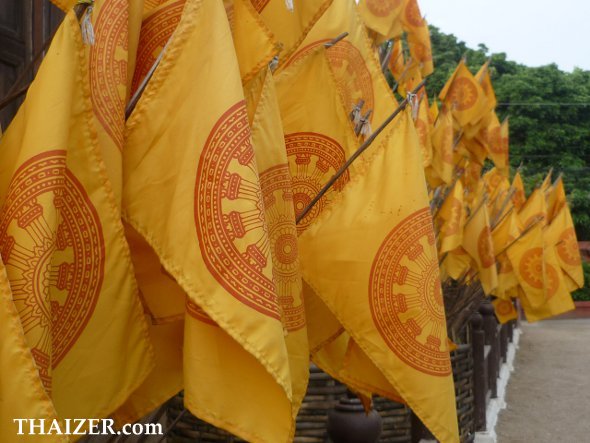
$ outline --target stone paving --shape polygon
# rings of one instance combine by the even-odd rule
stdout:
[[[590,442],[590,319],[546,320],[535,324],[522,323],[522,333],[514,364],[515,369],[509,381],[506,396],[507,408],[500,413],[496,430],[499,443],[581,443]]]

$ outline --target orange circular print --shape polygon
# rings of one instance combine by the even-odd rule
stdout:
[[[403,0],[366,0],[366,5],[368,10],[374,15],[378,17],[386,17],[391,14],[394,10],[400,6]]]
[[[509,315],[513,313],[514,309],[512,302],[507,300],[502,300],[498,299],[498,301],[495,306],[496,310],[497,310],[498,314],[505,316]]]
[[[105,246],[99,216],[81,184],[66,166],[66,151],[48,151],[28,159],[14,174],[2,212],[0,227],[0,241],[1,253],[11,285],[14,301],[19,313],[27,339],[46,389],[51,390],[50,368],[56,368],[77,340],[89,321],[98,300],[104,276]]]
[[[443,129],[443,140],[441,144],[442,145],[441,154],[443,162],[449,164],[454,165],[453,158],[453,130],[452,126],[448,126]]]
[[[132,82],[132,95],[136,91],[142,81],[150,70],[180,21],[186,0],[179,0],[161,6],[154,10],[143,20],[139,39],[134,76]]]
[[[495,257],[493,245],[491,237],[491,232],[489,226],[485,226],[481,231],[478,239],[478,253],[482,264],[484,268],[490,267],[495,264]]]
[[[560,258],[568,265],[573,266],[577,266],[581,264],[580,254],[579,252],[577,240],[574,228],[572,227],[563,231],[559,238],[559,241],[557,247],[557,251]]]
[[[462,77],[458,77],[453,82],[449,90],[445,101],[451,104],[458,111],[464,111],[474,106],[478,97],[478,92],[474,83],[469,79]]]
[[[519,272],[521,276],[525,281],[528,284],[534,288],[538,289],[542,289],[544,284],[543,277],[543,249],[539,247],[530,249],[523,254],[519,263]]]
[[[297,216],[302,213],[314,197],[316,197],[323,186],[346,161],[344,150],[336,141],[322,134],[310,132],[285,134],[285,141],[292,179],[293,201],[295,212]],[[297,232],[301,234],[332,200],[334,191],[339,193],[350,178],[347,170],[297,225]]]
[[[410,48],[413,56],[417,61],[422,63],[427,62],[432,60],[432,53],[431,48],[424,44],[418,41],[412,41]]]
[[[125,104],[127,81],[128,29],[128,0],[122,0],[105,1],[100,9],[95,26],[95,42],[90,51],[90,82],[91,98],[96,117],[120,150],[123,146],[125,119]]]
[[[259,312],[273,318],[280,319],[280,312],[272,278],[272,265],[269,255],[269,242],[264,218],[262,198],[252,145],[245,102],[241,101],[229,108],[219,119],[211,131],[200,156],[197,173],[194,198],[194,212],[197,234],[202,257],[211,275],[236,299]]]
[[[273,278],[283,316],[282,320],[286,331],[295,331],[305,327],[304,307],[302,297],[302,282],[299,270],[298,242],[293,201],[292,183],[288,165],[282,164],[267,169],[260,173],[260,184],[263,196],[273,267]]]
[[[420,27],[424,25],[424,22],[418,5],[416,0],[409,0],[406,5],[405,14],[406,20],[411,26],[416,27]]]
[[[371,74],[364,61],[364,58],[358,49],[352,44],[346,40],[342,40],[326,50],[326,56],[333,70],[337,88],[341,96],[347,111],[351,111],[358,104],[360,100],[364,101],[362,112],[364,113],[375,108],[375,103],[373,86]],[[331,40],[329,39],[321,39],[301,49],[292,56],[284,66],[288,66],[304,57],[315,48]],[[372,121],[374,112],[369,115],[369,120]]]
[[[373,261],[369,284],[369,302],[373,320],[381,336],[389,348],[404,362],[418,371],[435,376],[448,376],[451,372],[444,306],[439,275],[439,269],[431,216],[428,207],[415,212],[399,223],[385,238]]]

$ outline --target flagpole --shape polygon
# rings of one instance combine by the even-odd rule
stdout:
[[[296,219],[296,224],[299,224],[301,221],[344,173],[350,166],[372,143],[375,139],[393,120],[396,116],[406,108],[409,102],[408,97],[406,97],[398,107],[366,140],[351,156],[322,188],[309,204],[304,209]],[[425,85],[427,79],[424,79],[408,96],[414,95],[418,91]]]

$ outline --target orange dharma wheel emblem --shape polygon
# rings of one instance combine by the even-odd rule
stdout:
[[[105,260],[104,252],[105,246],[99,216],[81,184],[66,166],[66,151],[48,151],[29,159],[16,172],[10,186],[1,217],[0,230],[1,253],[12,289],[14,301],[19,313],[26,337],[39,370],[40,375],[46,389],[51,391],[51,370],[57,367],[77,340],[89,321],[98,299],[103,281]]]
[[[492,131],[487,131],[487,137],[488,145],[492,153],[499,154],[505,154],[505,148],[501,134],[501,129],[498,125],[491,130]]]
[[[282,312],[283,325],[287,331],[296,331],[305,326],[305,317],[302,296],[302,282],[299,270],[298,242],[293,200],[292,183],[288,165],[284,164],[272,167],[260,173],[260,184],[263,195],[273,268],[273,278]]]
[[[413,41],[411,47],[412,54],[416,61],[422,63],[432,61],[432,53],[431,48],[426,45],[422,43],[417,41]]]
[[[513,313],[514,311],[514,307],[511,301],[498,299],[498,301],[495,306],[497,313],[503,316],[507,316]]]
[[[490,267],[495,264],[495,258],[493,245],[491,235],[491,231],[488,225],[482,229],[478,238],[478,253],[482,264],[484,268]]]
[[[478,92],[474,83],[469,79],[462,77],[456,77],[454,80],[448,92],[445,102],[449,103],[455,110],[460,112],[465,111],[471,108],[476,104],[478,96]]]
[[[574,266],[579,266],[581,263],[580,255],[574,228],[569,228],[564,230],[560,236],[559,241],[557,247],[557,251],[559,256],[567,265]]]
[[[556,294],[559,288],[560,279],[557,271],[550,263],[545,263],[545,295],[548,301]]]
[[[258,174],[255,163],[245,102],[241,101],[229,108],[219,119],[212,129],[200,156],[196,178],[194,200],[194,216],[199,245],[203,259],[210,273],[228,293],[244,304],[265,315],[280,320],[281,316],[272,276],[269,243],[265,222]]]
[[[402,4],[402,0],[366,0],[366,5],[368,10],[374,15],[378,17],[387,17]]]
[[[373,261],[369,285],[369,302],[374,323],[387,346],[404,362],[418,371],[435,376],[448,376],[451,372],[444,306],[439,275],[439,268],[431,216],[428,207],[415,212],[399,223],[385,238]]]
[[[96,117],[119,149],[123,148],[125,112],[125,100],[127,89],[128,16],[128,1],[103,1],[95,26],[95,43],[90,48],[90,82],[91,98]]]
[[[539,247],[530,249],[523,254],[519,263],[519,272],[520,274],[527,284],[536,289],[542,289],[544,284],[543,273],[543,249]]]
[[[309,132],[302,132],[284,135],[291,174],[293,191],[293,202],[296,215],[301,214],[311,201],[319,192],[323,186],[346,161],[344,149],[334,140],[322,134]],[[297,226],[298,233],[302,233],[332,200],[335,192],[339,192],[350,179],[348,170],[346,171],[300,222]]]

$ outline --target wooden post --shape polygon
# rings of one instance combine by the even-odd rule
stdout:
[[[499,354],[499,342],[498,337],[497,322],[495,318],[494,309],[492,303],[486,300],[482,304],[479,309],[479,311],[483,317],[483,326],[485,333],[485,343],[489,350],[487,361],[488,369],[488,385],[491,392],[491,398],[497,398],[497,385]]]
[[[472,339],[472,351],[474,367],[474,404],[475,431],[486,431],[486,396],[488,388],[487,378],[487,368],[485,356],[485,334],[483,330],[483,318],[479,312],[474,312],[470,318]]]

